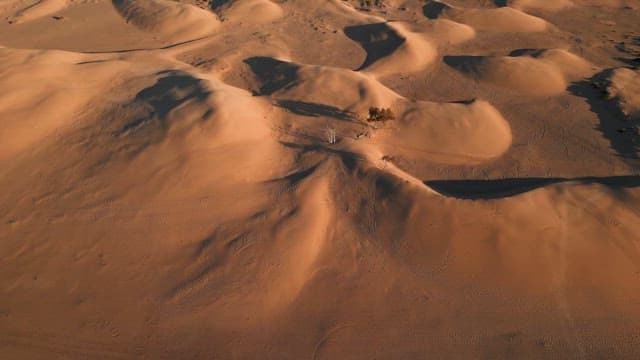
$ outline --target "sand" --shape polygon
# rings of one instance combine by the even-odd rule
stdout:
[[[0,358],[15,359],[256,359],[512,359],[523,358],[634,359],[640,357],[640,134],[640,4],[635,0],[384,1],[367,5],[358,0],[235,0],[219,1],[125,0],[0,0],[0,241]],[[372,107],[392,110],[393,120],[368,122]]]

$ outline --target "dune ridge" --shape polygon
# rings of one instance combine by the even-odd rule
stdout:
[[[366,72],[378,77],[394,74],[400,69],[405,72],[414,72],[422,70],[436,59],[437,53],[435,49],[423,36],[409,31],[400,23],[380,23],[346,28],[345,33],[354,40],[360,43],[367,52],[367,58],[358,70]]]
[[[151,31],[156,33],[169,41],[185,41],[209,35],[219,26],[219,21],[214,13],[199,8],[192,5],[179,3],[173,1],[163,0],[150,0],[146,1],[132,0],[113,0],[112,3],[117,10],[127,21],[144,30]],[[176,19],[181,19],[177,25]]]
[[[565,50],[559,49],[548,49],[546,50],[528,50],[512,52],[511,56],[495,57],[469,56],[453,56],[445,58],[445,62],[450,66],[479,81],[484,81],[531,95],[548,96],[562,93],[568,87],[570,82],[589,77],[598,69],[583,59]]]
[[[511,7],[503,7],[492,9],[480,9],[455,7],[443,2],[431,0],[424,7],[424,14],[429,18],[434,19],[445,18],[471,26],[476,30],[485,31],[510,32],[518,33],[521,32],[540,32],[546,30],[548,25],[543,19],[530,15]]]

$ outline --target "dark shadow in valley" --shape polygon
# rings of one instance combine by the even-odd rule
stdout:
[[[285,109],[288,111],[297,115],[312,117],[329,117],[344,121],[354,122],[358,122],[355,113],[340,109],[332,106],[316,103],[291,100],[278,100],[275,104],[280,107]]]
[[[298,79],[298,74],[299,66],[296,64],[283,61],[268,57],[252,57],[244,60],[258,78],[261,83],[258,95],[270,95],[279,90],[287,89],[294,85]]]
[[[640,68],[640,57],[631,58],[627,58],[619,57],[615,59],[626,64],[634,68]]]
[[[230,2],[230,0],[210,0],[209,3],[209,5],[212,10],[216,10]]]
[[[627,119],[621,110],[617,99],[609,99],[606,89],[608,82],[612,75],[613,69],[607,69],[597,74],[590,79],[573,83],[568,89],[573,95],[585,98],[590,107],[590,110],[598,116],[599,124],[597,128],[610,143],[612,147],[620,157],[631,159],[639,159],[638,154],[639,149],[636,141],[639,135],[637,128],[634,127],[631,120]]]
[[[400,36],[386,23],[369,24],[345,27],[344,31],[345,35],[351,39],[359,43],[366,52],[367,56],[363,64],[356,70],[359,71],[369,66],[379,60],[390,55],[403,44],[406,40]]]
[[[575,182],[581,184],[601,184],[615,189],[640,187],[640,176],[634,175],[627,176],[595,177],[563,178],[515,178],[491,180],[430,180],[424,181],[424,184],[441,194],[445,196],[463,199],[496,199],[509,197],[531,191],[544,186],[566,182]]]
[[[424,16],[430,19],[437,19],[441,14],[448,6],[446,4],[435,1],[429,0],[422,8]]]
[[[443,62],[452,68],[457,70],[463,73],[472,75],[480,73],[482,65],[486,62],[486,56],[443,56]]]
[[[546,49],[524,48],[520,49],[517,49],[510,52],[509,55],[511,57],[530,56],[533,57],[538,57],[543,54],[546,50]]]
[[[506,7],[508,4],[508,0],[494,0],[494,4],[498,7]]]

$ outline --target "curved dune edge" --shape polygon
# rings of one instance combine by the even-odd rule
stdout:
[[[437,54],[435,47],[422,35],[409,31],[404,24],[397,22],[391,23],[380,23],[349,27],[344,32],[355,41],[359,42],[367,53],[367,58],[358,70],[376,77],[382,77],[402,72],[416,72],[422,70],[435,61]]]
[[[112,134],[126,143],[129,152],[142,150],[155,143],[170,140],[183,141],[191,137],[191,146],[197,147],[222,146],[226,144],[267,138],[270,131],[262,115],[270,105],[262,99],[253,98],[247,91],[229,86],[214,78],[203,74],[194,74],[180,70],[163,70],[172,63],[159,59],[140,64],[115,55],[106,58],[102,55],[95,61],[96,56],[60,51],[19,50],[2,48],[0,52],[0,60],[9,67],[0,70],[0,89],[13,89],[0,99],[0,114],[4,118],[23,118],[21,122],[9,122],[0,129],[0,137],[3,143],[0,159],[5,159],[41,144],[55,140],[80,125],[90,113],[85,110],[122,83],[113,81],[114,77],[135,73],[140,77],[139,82],[149,78],[156,78],[156,84],[139,91],[131,104],[122,104],[126,110],[127,116],[116,116],[117,120],[110,124]],[[39,86],[33,87],[28,79],[31,75],[39,78]],[[242,112],[241,118],[234,114],[237,109],[252,108],[255,112]],[[218,139],[212,143],[202,137],[206,132]]]
[[[400,117],[398,126],[383,137],[384,146],[390,151],[410,158],[421,159],[428,159],[435,162],[454,164],[468,164],[481,163],[500,156],[511,146],[512,138],[511,130],[508,123],[497,110],[486,101],[477,100],[467,104],[438,103],[419,102],[407,106]]]
[[[503,57],[461,56],[447,56],[444,60],[448,65],[477,80],[490,83],[531,96],[550,96],[564,92],[570,82],[591,76],[597,69],[585,60],[565,50],[557,49],[552,50],[526,51],[522,54],[518,53]]]
[[[511,7],[504,7],[493,9],[485,9],[461,8],[452,6],[443,2],[435,1],[430,1],[425,7],[424,11],[426,16],[433,19],[445,18],[471,26],[476,30],[494,32],[510,32],[514,33],[525,32],[541,32],[546,30],[548,25],[546,21],[540,18],[530,15]]]
[[[186,41],[206,36],[212,34],[219,25],[219,21],[216,15],[210,11],[204,10],[192,5],[179,3],[167,0],[112,0],[113,5],[121,16],[128,22],[143,30],[154,32],[167,41]],[[180,18],[180,22],[175,20]]]
[[[463,43],[471,40],[476,37],[476,32],[474,28],[468,25],[453,21],[448,19],[443,18],[441,19],[436,19],[429,22],[429,29],[426,31],[430,40],[441,46]]]

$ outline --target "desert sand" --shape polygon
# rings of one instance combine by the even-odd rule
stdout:
[[[640,347],[640,0],[411,0],[353,1],[333,0],[0,0],[0,359],[639,359]],[[394,119],[369,122],[371,108],[390,109]]]

